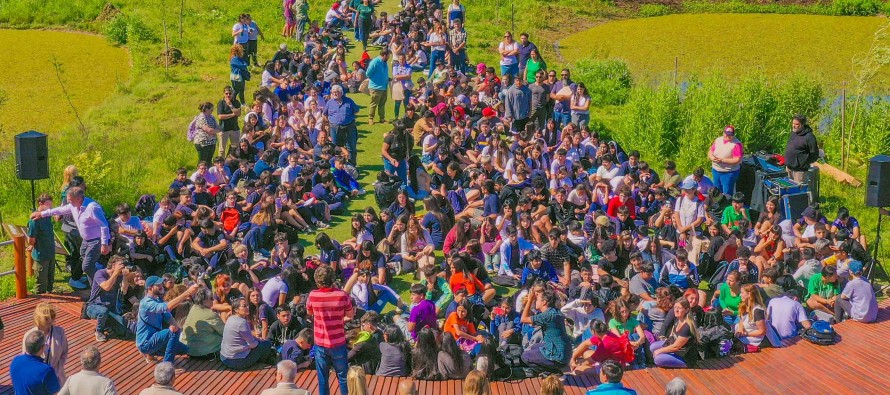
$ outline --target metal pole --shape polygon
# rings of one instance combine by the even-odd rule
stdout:
[[[27,297],[27,277],[26,266],[25,235],[18,234],[13,236],[14,252],[15,285],[17,299],[23,299]]]
[[[36,209],[36,197],[35,180],[30,180],[31,184],[32,205],[32,212],[37,210]]]
[[[515,13],[515,3],[511,2],[511,32],[514,32],[515,35],[515,19],[514,21]]]

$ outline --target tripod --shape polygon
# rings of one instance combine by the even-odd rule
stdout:
[[[879,212],[878,213],[877,232],[874,244],[874,249],[872,253],[872,262],[864,276],[874,285],[878,272],[875,271],[875,267],[877,266],[883,274],[883,278],[889,282],[890,282],[890,277],[888,277],[888,273],[878,258],[878,252],[880,249],[882,239],[881,236],[881,228],[883,213],[882,215],[883,209],[878,207]],[[875,291],[875,295],[879,295],[883,293],[885,289],[890,288],[890,284],[881,286]]]

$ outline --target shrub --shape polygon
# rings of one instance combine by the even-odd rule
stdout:
[[[576,63],[573,73],[576,80],[584,83],[590,93],[592,105],[597,106],[624,104],[627,100],[632,86],[632,78],[629,68],[624,61],[611,59],[607,60],[602,60],[591,58],[585,58]]]
[[[119,15],[108,22],[105,27],[105,35],[110,41],[116,45],[125,45],[128,41],[128,35],[127,22],[124,16]]]
[[[157,42],[159,37],[140,19],[133,17],[129,17],[127,25],[127,36],[129,41],[138,42]]]
[[[638,13],[640,17],[653,17],[667,15],[671,14],[673,11],[670,7],[662,4],[643,4],[640,8]]]
[[[867,16],[876,15],[880,12],[884,6],[882,1],[876,0],[833,0],[830,7],[834,15],[851,16]]]

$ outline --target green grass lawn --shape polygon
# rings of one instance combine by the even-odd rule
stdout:
[[[75,107],[82,117],[93,107],[101,103],[115,90],[115,85],[128,81],[130,72],[130,62],[127,50],[110,45],[104,37],[90,34],[55,31],[0,30],[0,41],[20,45],[7,45],[0,49],[0,64],[4,65],[0,80],[0,88],[6,95],[7,99],[0,112],[0,129],[7,137],[0,139],[0,151],[13,145],[11,136],[30,129],[52,135],[58,133],[60,128],[76,123],[76,117],[67,102],[57,78],[54,62],[60,63],[61,75]]]
[[[765,76],[782,76],[801,71],[822,81],[827,87],[840,88],[845,80],[851,85],[852,56],[868,50],[875,31],[888,21],[883,17],[843,17],[807,15],[729,14],[679,14],[659,17],[610,21],[585,31],[573,34],[560,41],[561,53],[570,62],[589,56],[601,58],[618,58],[627,61],[636,80],[644,82],[672,81],[676,57],[681,81],[717,69],[728,78],[744,76],[754,70],[761,70]],[[890,83],[890,73],[885,71],[878,76],[873,92],[885,92]]]

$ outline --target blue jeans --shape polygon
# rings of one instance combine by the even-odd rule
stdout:
[[[654,361],[657,367],[674,368],[686,368],[687,366],[686,362],[680,357],[674,353],[661,353],[661,354],[654,356]],[[664,339],[651,343],[650,349],[653,353],[657,350],[664,347]]]
[[[345,125],[331,125],[331,130],[334,144],[340,147],[346,147],[349,152],[349,163],[356,167],[357,141],[358,136],[355,121]]]
[[[111,332],[116,333],[126,333],[126,325],[121,315],[111,311],[105,305],[93,304],[88,304],[86,311],[86,315],[91,319],[97,319],[96,332],[104,333],[108,329],[108,318],[112,318],[112,325]],[[114,325],[115,321],[120,326]]]
[[[586,126],[589,122],[590,117],[589,113],[586,114],[582,113],[574,113],[576,114],[571,114],[571,120],[572,122],[580,127],[582,127]]]
[[[390,175],[397,174],[402,181],[403,185],[407,183],[407,161],[403,159],[404,160],[399,161],[399,165],[397,167],[392,165],[389,160],[383,159],[384,171]]]
[[[409,198],[414,199],[415,201],[419,200],[423,200],[425,197],[429,196],[430,192],[425,190],[415,191],[413,187],[408,185],[405,189],[405,190]]]
[[[554,112],[553,117],[556,123],[558,129],[560,129],[570,123],[571,123],[571,114],[568,112],[564,113],[558,112]]]
[[[248,354],[248,355],[243,358],[237,359],[232,359],[220,358],[223,365],[230,369],[239,371],[248,369],[249,368],[260,361],[265,360],[268,356],[272,349],[271,341],[266,340],[260,340],[255,348],[251,349]]]
[[[436,67],[436,62],[439,61],[445,62],[445,55],[446,53],[443,49],[442,51],[432,50],[430,54],[428,75],[427,79],[431,78],[432,74]]]
[[[141,353],[151,355],[163,355],[165,362],[174,362],[175,356],[184,354],[188,351],[188,347],[179,341],[180,332],[172,332],[168,329],[164,329],[155,333],[141,344],[138,344],[137,347]]]
[[[347,382],[346,382],[348,367],[348,360],[347,349],[345,345],[329,348],[316,345],[314,347],[315,360],[319,386],[318,395],[329,395],[330,391],[328,382],[330,370],[332,366],[335,371],[340,388],[341,395],[348,395]]]
[[[80,250],[82,266],[83,271],[88,277],[88,278],[92,284],[95,274],[98,270],[97,266],[101,253],[101,238],[94,238],[96,239],[85,240],[82,242]]]
[[[735,186],[741,170],[739,170],[728,172],[721,172],[712,168],[712,179],[715,187],[723,193],[730,196],[734,194],[735,190]]]
[[[501,65],[500,67],[502,76],[510,75],[515,76],[519,73],[519,68],[518,63],[514,63],[516,64],[508,65]]]

